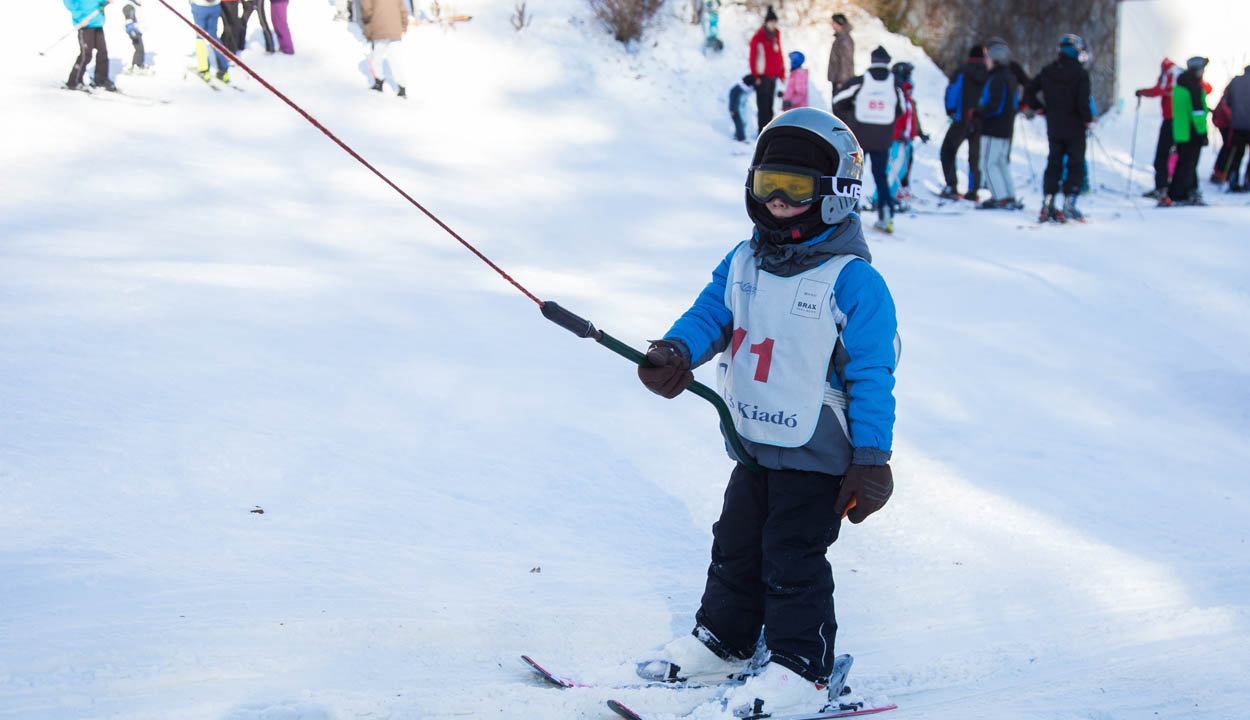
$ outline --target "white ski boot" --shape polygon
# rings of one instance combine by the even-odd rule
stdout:
[[[736,717],[752,717],[766,714],[774,716],[808,713],[818,713],[831,703],[830,691],[827,685],[810,681],[785,666],[770,661],[761,673],[747,679],[745,683],[726,692],[724,697],[725,707]]]
[[[649,681],[679,683],[689,682],[714,684],[727,682],[745,671],[747,662],[742,660],[725,660],[715,653],[695,635],[691,634],[675,639],[651,655],[638,660],[637,675]]]

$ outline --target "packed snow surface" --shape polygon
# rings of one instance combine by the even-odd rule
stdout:
[[[118,78],[124,91],[169,102],[99,98],[58,90],[74,57],[72,39],[39,56],[70,24],[60,2],[11,3],[0,90],[0,572],[0,718],[264,719],[606,717],[605,698],[664,713],[684,714],[711,697],[712,690],[560,690],[542,685],[516,661],[522,652],[591,682],[627,678],[632,657],[689,630],[702,588],[711,532],[729,469],[710,406],[689,394],[669,402],[644,391],[628,361],[542,320],[537,307],[238,68],[231,75],[244,92],[214,91],[186,73],[192,34],[154,0],[141,13],[156,76]],[[851,686],[900,704],[893,718],[1244,718],[1250,710],[1250,501],[1250,249],[1246,198],[1205,187],[1213,208],[1160,210],[1141,200],[1160,114],[1152,101],[1134,122],[1131,105],[1102,119],[1090,150],[1095,193],[1082,201],[1091,224],[1034,228],[1045,145],[1043,119],[1018,122],[1013,169],[1028,211],[900,216],[895,237],[871,236],[874,263],[895,293],[904,348],[898,378],[894,499],[863,525],[847,526],[829,554],[837,578],[838,650],[856,655]],[[422,25],[407,35],[410,100],[370,91],[362,39],[323,1],[290,3],[296,56],[264,56],[255,22],[244,59],[539,297],[558,301],[636,348],[661,335],[698,293],[721,257],[751,230],[741,206],[748,148],[731,141],[725,93],[745,71],[745,42],[757,19],[724,12],[725,53],[706,58],[684,3],[670,3],[639,44],[615,44],[578,0],[531,0],[532,26],[513,31],[511,2],[466,1],[453,9],[475,17],[451,30]],[[863,18],[855,30],[860,69],[877,43],[917,65],[918,99],[932,144],[919,146],[914,192],[939,185],[942,73],[916,48]],[[819,81],[830,41],[825,23],[782,31],[786,49],[802,49]],[[131,49],[114,6],[106,29],[116,74]],[[1208,176],[1217,139],[1199,169]]]

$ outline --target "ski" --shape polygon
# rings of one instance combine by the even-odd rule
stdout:
[[[832,720],[838,718],[848,718],[875,714],[897,709],[896,704],[867,707],[857,707],[857,704],[843,705],[814,713],[807,713],[784,715],[772,715],[766,714],[747,716],[740,720]],[[648,716],[639,713],[613,698],[606,702],[608,707],[619,716],[628,720],[648,720]]]
[[[126,103],[144,106],[171,103],[168,99],[158,98],[134,94],[120,89],[112,91],[101,89],[93,89],[89,86],[83,85],[77,88],[71,88],[66,85],[59,85],[60,89],[78,91],[85,95],[102,101]]]
[[[191,76],[195,77],[202,81],[205,85],[215,91],[219,91],[224,87],[232,89],[239,92],[246,92],[243,87],[227,82],[223,82],[210,73],[208,74],[203,73],[193,66],[189,66],[184,73],[184,80]]]
[[[521,661],[543,680],[557,687],[564,688],[584,688],[593,686],[580,683],[570,678],[557,675],[548,670],[539,664],[527,655],[521,655]]]
[[[580,688],[609,687],[616,690],[629,690],[658,688],[681,689],[699,689],[735,683],[731,680],[718,684],[686,681],[680,682],[648,681],[640,679],[638,683],[616,684],[607,686],[584,683],[567,676],[557,674],[547,669],[528,655],[521,655],[520,659],[524,665],[546,682],[554,686],[565,689]]]

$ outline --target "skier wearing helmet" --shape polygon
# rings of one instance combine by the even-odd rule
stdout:
[[[1079,36],[1068,34],[1060,38],[1058,58],[1046,66],[1028,86],[1025,104],[1046,115],[1049,146],[1048,162],[1043,179],[1044,200],[1039,217],[1040,222],[1051,221],[1083,220],[1083,216],[1075,205],[1085,181],[1086,129],[1093,120],[1089,72],[1082,66],[1079,57],[1086,47]],[[1061,177],[1064,200],[1062,209],[1055,207],[1055,199],[1060,190]],[[1067,173],[1064,177],[1065,159]]]
[[[734,424],[749,458],[735,457],[719,520],[713,527],[712,559],[693,631],[639,660],[638,673],[649,681],[719,681],[745,670],[762,634],[771,658],[758,673],[713,702],[730,709],[777,715],[822,710],[839,684],[833,674],[835,630],[832,572],[825,553],[837,538],[844,513],[856,524],[883,507],[894,489],[890,468],[897,355],[895,306],[884,278],[874,269],[856,209],[863,175],[863,151],[847,125],[824,110],[808,107],[780,114],[759,136],[746,181],[745,202],[754,232],[730,251],[694,303],[646,353],[651,367],[638,369],[644,386],[665,398],[677,397],[693,380],[692,369],[714,359],[721,393],[733,410]],[[763,469],[759,476],[741,461],[748,458]]]

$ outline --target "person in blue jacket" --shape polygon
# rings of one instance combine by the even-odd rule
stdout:
[[[71,70],[65,86],[69,89],[82,89],[86,67],[95,53],[95,68],[92,86],[115,92],[116,88],[109,78],[108,71],[109,65],[107,48],[103,30],[104,18],[104,8],[109,0],[63,0],[65,7],[70,11],[73,24],[77,29],[79,54]]]
[[[646,353],[651,366],[637,371],[644,386],[665,398],[677,397],[693,380],[692,368],[715,360],[720,392],[729,406],[748,458],[735,457],[718,522],[713,527],[712,559],[693,631],[640,660],[638,674],[653,681],[717,680],[741,671],[755,652],[761,631],[771,658],[759,673],[726,693],[727,706],[776,715],[820,710],[827,702],[836,630],[832,570],[825,556],[845,516],[857,524],[882,507],[892,495],[891,452],[895,405],[893,389],[898,352],[896,310],[885,280],[873,266],[856,208],[861,190],[863,151],[848,126],[824,109],[798,107],[775,118],[759,136],[747,178],[746,207],[755,228],[751,238],[731,249],[694,303]],[[742,461],[751,460],[763,469],[759,476]]]

